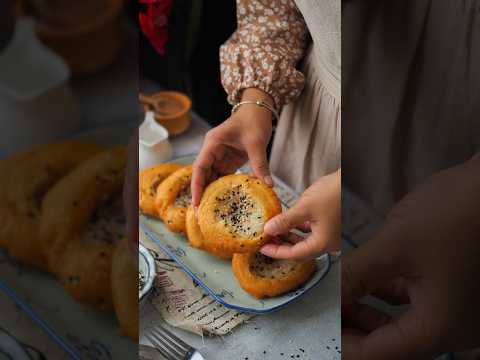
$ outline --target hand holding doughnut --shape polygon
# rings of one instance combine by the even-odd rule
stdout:
[[[282,259],[304,259],[315,258],[324,252],[338,250],[340,245],[341,189],[341,175],[338,171],[332,174],[322,177],[307,189],[298,201],[292,208],[270,220],[265,226],[265,232],[273,236],[289,235],[285,238],[289,241],[280,244],[267,244],[260,250],[263,254],[273,258]],[[309,236],[305,239],[288,232],[295,228],[309,232]]]

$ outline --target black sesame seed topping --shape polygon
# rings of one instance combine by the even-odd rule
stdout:
[[[224,227],[228,229],[231,235],[238,234],[246,235],[250,234],[251,228],[248,224],[249,223],[249,219],[252,215],[252,211],[255,207],[254,201],[242,190],[244,186],[241,184],[235,186],[221,195],[214,197],[218,203],[217,207],[214,211],[215,215],[222,221]]]

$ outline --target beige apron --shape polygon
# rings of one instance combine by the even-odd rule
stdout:
[[[272,148],[271,165],[272,172],[300,193],[319,177],[332,172],[340,167],[341,155],[341,74],[341,0],[297,0],[296,4],[303,15],[313,41],[300,67],[305,77],[305,86],[300,96],[292,103],[283,108],[277,128]]]
[[[432,174],[442,169],[464,162],[480,150],[480,0],[390,0],[387,5],[383,2],[347,1],[343,9],[343,29],[342,46],[346,51],[343,63],[343,116],[346,121],[342,133],[344,145],[342,155],[342,180],[347,187],[370,204],[379,215],[384,216],[393,205],[416,185]]]

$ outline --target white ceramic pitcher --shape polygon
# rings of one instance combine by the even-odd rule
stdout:
[[[80,115],[72,94],[67,82],[70,75],[69,69],[62,59],[47,48],[38,40],[35,34],[35,24],[31,18],[20,18],[17,22],[14,35],[10,43],[0,54],[0,157],[13,153],[35,144],[43,143],[69,135],[78,130],[80,123]]]
[[[139,170],[167,161],[172,157],[172,148],[169,139],[168,131],[162,126],[155,121],[153,112],[150,111],[145,114],[145,121],[140,125],[139,134]]]

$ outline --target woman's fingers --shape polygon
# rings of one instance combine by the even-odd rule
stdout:
[[[374,238],[343,259],[342,264],[342,304],[347,305],[354,303],[360,298],[380,288],[400,276],[404,275],[402,254],[395,251],[390,242],[380,241],[376,241],[380,238]]]
[[[362,332],[369,333],[386,324],[391,321],[391,317],[388,315],[378,310],[371,306],[358,303],[356,303],[349,307],[342,308],[342,327],[346,324],[346,328],[353,328]]]
[[[291,243],[289,244],[295,244],[301,241],[303,241],[307,238],[305,236],[301,236],[293,232],[290,232],[288,233],[277,236],[279,240],[280,238],[281,242]]]
[[[260,142],[254,142],[247,148],[247,152],[250,162],[252,171],[255,177],[260,179],[269,186],[273,186],[273,180],[271,176],[268,162],[266,150],[266,146]]]
[[[310,258],[321,251],[319,242],[315,239],[313,234],[307,240],[289,232],[296,227],[303,226],[308,220],[308,211],[307,206],[304,201],[300,200],[294,206],[285,212],[278,215],[269,220],[264,227],[264,231],[268,234],[274,236],[286,235],[290,238],[288,243],[278,244],[268,244],[261,248],[261,252],[265,255],[273,258],[282,259],[305,259]]]
[[[277,236],[273,237],[271,241],[261,249],[262,253],[267,256],[274,257],[277,251],[278,247],[282,246],[286,246],[290,248],[292,244],[293,245],[297,243],[305,240],[305,238],[293,233],[284,234]],[[270,256],[270,254],[274,256]]]
[[[277,259],[297,259],[299,247],[297,245],[293,245],[288,243],[284,243],[280,244],[268,243],[270,244],[265,245],[260,249],[261,253],[269,257]],[[305,253],[305,249],[302,249],[301,253],[303,254]],[[304,246],[301,247],[304,248]]]
[[[301,199],[293,207],[286,211],[272,218],[265,224],[264,231],[268,234],[274,236],[284,234],[289,232],[293,229],[304,223],[309,220],[309,216],[307,206]]]
[[[346,329],[342,329],[342,359],[349,360],[381,360],[386,359],[395,360],[412,359],[410,360],[430,359],[436,357],[429,352],[432,334],[426,332],[422,332],[421,327],[418,321],[419,315],[415,314],[414,310],[410,310],[398,319],[387,321],[384,325],[376,327],[373,331],[362,334],[362,331],[351,332]],[[375,321],[385,321],[381,316],[373,314],[371,309],[362,315],[362,321],[364,326],[373,327]],[[375,316],[379,316],[378,320],[372,320]]]
[[[300,224],[296,226],[296,228],[305,233],[311,232],[311,223],[310,221],[306,221],[302,224]]]
[[[215,161],[215,157],[214,152],[217,145],[207,140],[198,156],[194,162],[192,168],[191,193],[192,191],[192,205],[195,207],[199,206],[200,202],[203,192],[203,190],[207,183],[207,179],[211,178],[212,172],[212,167]]]
[[[313,238],[313,234],[309,238],[305,239],[296,239],[295,243],[288,242],[284,242],[280,244],[274,243],[269,243],[265,245],[260,249],[261,253],[269,257],[277,259],[302,260],[310,259],[317,257],[321,251],[319,244]]]
[[[343,258],[342,265],[342,304],[347,305],[355,302],[362,297],[386,286],[396,279],[400,277],[410,276],[411,266],[410,254],[405,251],[405,244],[404,239],[408,236],[405,230],[408,226],[404,219],[398,216],[392,216],[384,224],[370,241],[360,247],[348,256]]]
[[[400,277],[395,279],[387,284],[373,291],[372,295],[379,298],[384,301],[392,305],[404,305],[410,303],[410,300],[407,285],[407,281],[404,277]]]

